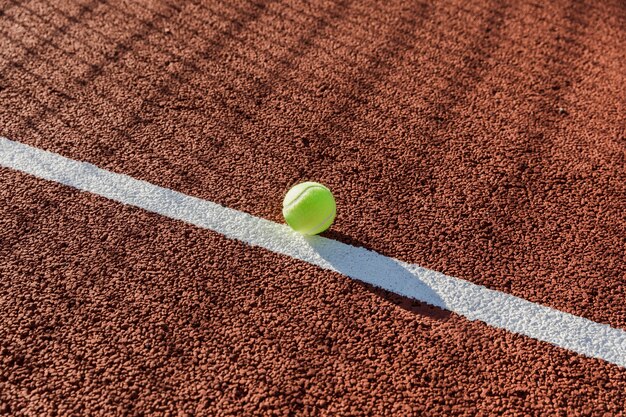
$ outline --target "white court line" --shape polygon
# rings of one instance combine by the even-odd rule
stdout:
[[[269,221],[198,198],[187,195],[121,174],[110,172],[88,163],[78,161],[0,137],[0,165],[44,179],[60,183],[116,201],[211,230],[227,237],[310,263],[325,269],[335,271],[354,279],[451,311],[472,320],[478,320],[494,327],[501,328],[555,345],[589,357],[598,358],[626,368],[626,331],[570,314],[440,273],[370,251],[318,236],[306,238],[291,231],[287,226]]]

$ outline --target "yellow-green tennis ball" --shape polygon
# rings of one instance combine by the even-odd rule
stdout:
[[[287,223],[291,228],[300,233],[306,235],[314,235],[320,233],[329,228],[336,216],[336,205],[335,200],[330,190],[323,185],[315,182],[305,182],[292,187],[287,193],[283,202],[283,215]]]

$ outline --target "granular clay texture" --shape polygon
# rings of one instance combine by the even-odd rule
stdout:
[[[626,326],[626,6],[623,1],[412,1],[246,1],[0,0],[0,135],[275,221],[281,221],[280,203],[288,187],[309,179],[329,185],[338,200],[338,218],[328,236],[624,330]],[[621,415],[626,401],[626,370],[379,291],[330,272],[143,211],[5,169],[0,171],[0,414],[15,415],[561,415]]]
[[[2,169],[1,216],[3,235],[0,293],[0,403],[5,413],[17,415],[412,415],[490,415],[505,412],[522,415],[558,415],[569,409],[586,416],[601,411],[617,416],[626,400],[626,370],[589,358],[423,305],[413,305],[339,275],[222,237],[214,233],[41,180]]]

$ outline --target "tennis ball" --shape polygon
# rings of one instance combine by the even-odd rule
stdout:
[[[287,223],[291,228],[300,233],[306,235],[314,235],[320,233],[329,228],[336,216],[336,205],[335,200],[330,190],[323,185],[315,182],[305,182],[294,186],[286,193],[283,203],[283,215]]]

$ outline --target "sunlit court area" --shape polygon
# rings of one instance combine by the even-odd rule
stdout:
[[[489,1],[347,0],[0,0],[0,416],[621,416],[626,403],[626,3],[622,0]]]

